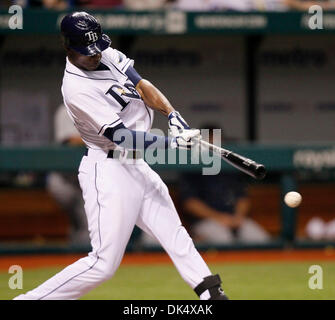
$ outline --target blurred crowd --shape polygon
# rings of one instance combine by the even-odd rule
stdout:
[[[43,7],[47,9],[58,10],[65,10],[71,8],[108,8],[130,10],[149,10],[172,9],[178,9],[186,11],[220,11],[224,10],[229,11],[274,11],[297,10],[306,10],[313,5],[318,5],[322,6],[324,10],[335,10],[335,0],[320,0],[316,1],[304,0],[2,0],[0,6],[7,7],[13,4],[17,4],[23,7],[29,7],[34,8]]]

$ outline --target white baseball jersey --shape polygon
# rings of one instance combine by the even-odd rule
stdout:
[[[87,71],[78,68],[71,63],[67,57],[62,87],[63,98],[69,114],[80,134],[83,140],[89,148],[107,150],[119,148],[119,147],[103,135],[105,130],[109,127],[114,127],[123,122],[126,127],[133,130],[146,131],[150,131],[153,119],[153,110],[147,107],[139,94],[136,90],[134,84],[130,81],[125,73],[129,66],[134,66],[134,61],[128,58],[122,53],[115,49],[109,48],[102,52],[102,57],[101,62],[110,69],[109,70]]]

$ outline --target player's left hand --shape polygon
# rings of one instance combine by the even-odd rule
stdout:
[[[168,119],[169,126],[172,136],[176,137],[180,135],[184,130],[190,130],[190,128],[186,121],[183,119],[178,111],[172,111],[168,116],[169,121]]]

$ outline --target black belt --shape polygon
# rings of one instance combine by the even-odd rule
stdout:
[[[142,158],[141,152],[136,150],[128,150],[126,158],[129,159],[138,159]],[[109,150],[108,155],[107,153],[107,158],[111,158],[118,159],[123,156],[123,151],[117,150]],[[87,157],[88,153],[88,149],[86,149],[85,154]]]

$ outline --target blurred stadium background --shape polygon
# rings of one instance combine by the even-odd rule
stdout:
[[[162,91],[193,127],[200,127],[209,123],[221,127],[229,138],[226,147],[266,165],[269,171],[265,180],[258,182],[246,176],[247,194],[251,204],[249,216],[271,235],[270,240],[262,243],[238,242],[220,244],[196,243],[216,271],[222,272],[228,289],[236,299],[334,299],[335,287],[327,286],[335,277],[335,154],[335,102],[334,85],[335,63],[335,1],[317,2],[324,8],[322,29],[310,30],[308,8],[315,2],[274,0],[160,1],[103,0],[79,1],[36,0],[2,1],[0,7],[0,281],[0,299],[13,298],[17,292],[8,289],[8,267],[13,264],[27,265],[25,291],[37,285],[79,255],[85,254],[89,249],[87,242],[71,241],[72,217],[47,189],[47,182],[51,172],[75,174],[84,149],[79,146],[64,146],[56,143],[55,116],[62,99],[60,90],[65,58],[59,35],[59,22],[67,11],[78,9],[95,13],[115,47],[135,60],[135,68]],[[144,289],[139,298],[148,299],[195,299],[171,265],[158,254],[145,266],[134,258],[133,265],[122,265],[114,280],[95,291],[88,298],[134,299],[131,288],[137,280],[128,276],[136,272],[144,273],[139,286]],[[185,226],[192,233],[181,197],[182,175],[185,171],[199,170],[198,166],[153,165],[167,184]],[[161,252],[160,246],[140,244],[140,232],[136,228],[127,249],[130,257],[149,257],[148,252]],[[323,291],[318,293],[308,289],[308,267],[312,264],[322,264],[326,276]],[[11,15],[7,10],[13,3],[23,7],[23,29],[12,30],[7,26]],[[284,193],[293,190],[299,191],[304,199],[297,209],[288,208],[283,202]],[[163,271],[167,275],[166,286],[181,286],[181,292],[165,291],[160,275]],[[153,127],[167,131],[166,119],[157,114]],[[233,168],[223,164],[223,172],[235,172]],[[112,293],[116,286],[125,289],[116,295]],[[285,279],[288,287],[280,287]],[[155,265],[161,258],[164,265]]]

